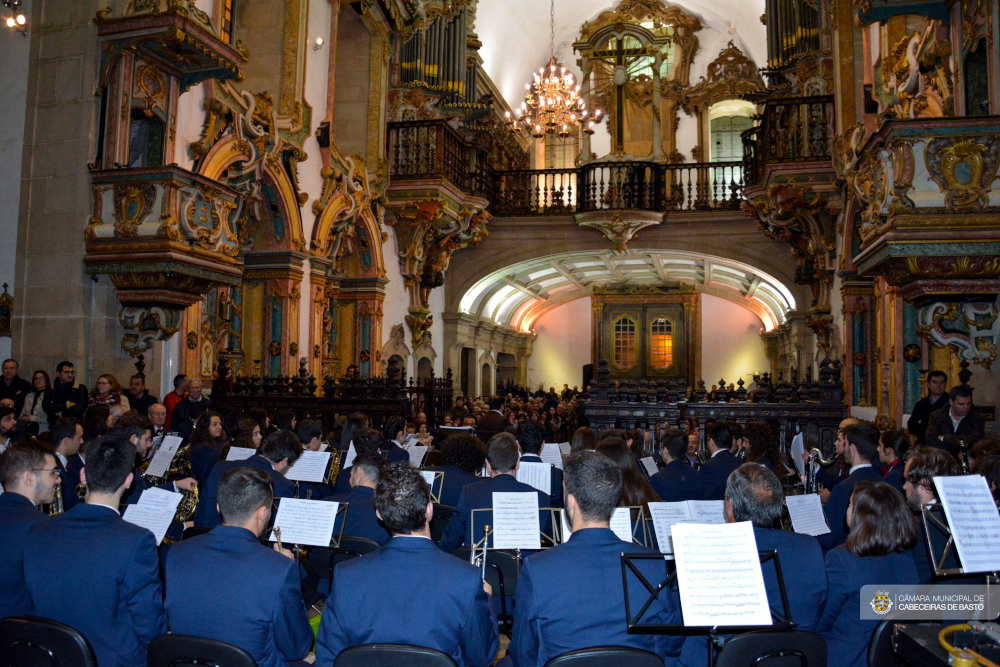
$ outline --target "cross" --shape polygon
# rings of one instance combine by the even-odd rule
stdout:
[[[619,66],[626,68],[626,58],[653,55],[650,48],[643,46],[636,48],[626,48],[624,45],[625,37],[612,37],[612,49],[599,49],[592,51],[589,57],[593,59],[598,59],[615,63],[612,72]],[[624,84],[616,86],[614,140],[614,152],[621,154],[624,150]]]

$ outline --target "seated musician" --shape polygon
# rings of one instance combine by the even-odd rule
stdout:
[[[687,462],[688,438],[683,431],[676,429],[668,429],[663,432],[660,456],[666,466],[649,479],[650,485],[663,502],[677,502],[691,500],[701,500],[704,495],[703,480],[697,470]]]
[[[924,446],[915,449],[905,462],[904,487],[907,502],[917,521],[917,540],[911,551],[920,584],[935,584],[934,561],[942,558],[949,535],[932,517],[948,525],[933,483],[933,477],[960,475],[960,468],[956,460],[945,449],[929,446]],[[960,567],[956,554],[956,550],[953,546],[948,552],[942,564],[943,569],[953,569]],[[928,547],[927,535],[920,507],[932,504],[927,522],[933,547],[933,556]],[[944,584],[953,582],[950,577]]]
[[[383,443],[382,433],[377,430],[369,428],[360,428],[355,432],[351,441],[353,444],[356,455],[367,452],[378,453],[382,447]],[[342,466],[338,474],[335,485],[334,492],[338,494],[349,492],[351,488],[350,481],[352,466]],[[345,457],[348,450],[344,450]],[[407,455],[406,462],[409,460]]]
[[[706,444],[709,457],[700,467],[699,472],[704,485],[704,491],[703,500],[723,500],[728,477],[742,462],[731,453],[732,435],[728,427],[723,422],[716,422],[706,427]]]
[[[905,465],[904,458],[910,449],[911,445],[910,437],[903,430],[890,430],[882,433],[880,437],[878,450],[878,459],[881,464],[883,479],[901,493],[905,493],[903,488],[904,480],[904,469]]]
[[[152,531],[123,521],[118,510],[123,492],[132,484],[135,449],[128,439],[112,434],[87,444],[82,477],[88,488],[87,499],[66,513],[32,527],[25,542],[25,553],[31,553],[24,566],[25,581],[36,615],[66,624],[82,633],[93,647],[99,665],[145,667],[149,642],[168,630],[163,608],[157,547]]]
[[[364,452],[356,457],[351,468],[350,479],[351,491],[326,497],[322,500],[348,503],[346,523],[343,527],[343,535],[368,538],[384,545],[391,536],[380,523],[376,515],[373,498],[375,490],[384,461],[378,452]],[[341,534],[340,524],[344,515],[343,513],[338,515],[334,530],[335,535]]]
[[[296,424],[295,433],[302,445],[304,451],[324,452],[330,447],[322,441],[323,430],[319,422],[311,419],[303,419]],[[334,493],[333,487],[329,480],[331,466],[335,464],[336,459],[335,452],[329,459],[324,477],[324,482],[318,483],[301,482],[299,486],[299,497],[306,499],[322,499]]]
[[[393,536],[379,551],[336,565],[334,576],[333,595],[328,599],[316,639],[316,666],[332,667],[341,651],[356,645],[380,643],[412,645],[432,648],[450,655],[458,666],[487,667],[495,660],[499,644],[496,620],[479,569],[438,549],[430,539],[429,523],[433,513],[428,486],[418,471],[406,463],[388,465],[380,477],[373,497],[377,513]]]
[[[294,493],[294,485],[281,474],[296,462],[302,453],[302,445],[292,431],[276,431],[267,437],[261,444],[256,455],[240,461],[221,461],[215,465],[201,496],[194,518],[194,526],[213,528],[221,523],[217,503],[217,490],[222,476],[230,470],[242,467],[252,467],[266,472],[271,478],[274,496],[278,498],[292,498]]]
[[[389,464],[400,461],[409,462],[409,455],[406,450],[402,447],[402,443],[405,438],[404,432],[406,425],[405,418],[399,415],[391,415],[387,419],[383,429],[383,443],[380,447],[380,452],[382,456]]]
[[[776,473],[759,464],[744,464],[730,475],[727,484],[724,509],[726,521],[730,523],[748,521],[752,523],[758,551],[776,550],[779,561],[792,620],[800,630],[815,631],[827,594],[828,583],[822,551],[815,537],[781,529],[784,495],[782,485]],[[694,635],[686,637],[680,664],[686,667],[703,667],[707,662],[707,636]],[[770,608],[782,610],[782,603],[774,560],[761,564]]]
[[[462,489],[468,484],[484,481],[476,475],[481,471],[486,461],[486,447],[479,438],[470,434],[459,434],[451,436],[445,441],[441,452],[444,459],[444,465],[423,468],[428,471],[443,473],[440,483],[439,503],[456,508]]]
[[[147,459],[152,443],[153,424],[149,419],[133,411],[122,416],[109,433],[128,439],[135,449],[137,466]],[[137,504],[142,494],[150,485],[136,467],[133,471],[133,485],[125,494],[123,498],[123,504]],[[163,482],[154,486],[162,489],[175,492],[186,491],[193,491],[197,486],[196,479],[189,477]]]
[[[284,667],[307,656],[313,638],[302,596],[299,573],[291,552],[261,545],[259,539],[270,521],[273,501],[270,478],[265,472],[251,467],[237,467],[223,474],[218,484],[217,499],[222,522],[210,532],[177,543],[168,552],[165,568],[166,595],[165,606],[171,632],[213,639],[238,646],[250,653],[260,667]]]
[[[569,456],[564,465],[566,512],[573,531],[567,542],[527,557],[522,567],[515,596],[514,625],[509,653],[516,667],[536,667],[568,651],[599,646],[623,646],[649,650],[664,658],[677,656],[684,638],[677,636],[628,634],[625,621],[624,592],[620,554],[625,553],[656,553],[642,546],[621,541],[609,528],[609,521],[618,501],[622,485],[621,473],[613,461],[594,451],[582,451]],[[682,624],[681,614],[670,595],[661,595],[642,619],[643,623]],[[655,586],[668,575],[664,561],[634,561]],[[648,597],[644,588],[637,585],[634,590],[630,585],[631,610],[638,610]]]
[[[470,542],[470,534],[473,529],[478,533],[489,520],[484,518],[477,518],[475,526],[472,525],[473,517],[472,510],[493,509],[493,492],[534,492],[538,494],[539,509],[549,507],[549,497],[543,493],[526,484],[517,481],[516,474],[520,464],[518,447],[515,437],[508,433],[499,433],[491,438],[486,448],[486,466],[490,479],[466,485],[461,492],[457,507],[452,519],[445,528],[439,544],[444,551],[450,552],[458,547],[471,545],[481,537],[477,534],[474,540]],[[544,517],[541,521],[542,532],[549,534],[550,518]]]
[[[846,462],[842,460],[828,469],[818,465],[815,478],[816,482],[826,488],[819,492],[823,502],[827,502],[832,489],[847,478]],[[835,441],[835,450],[837,455],[845,457],[846,443],[844,437],[845,429],[850,426],[858,426],[866,423],[861,420],[854,418],[846,418],[840,422]],[[809,452],[803,452],[802,457],[808,461]]]
[[[70,471],[72,461],[76,459],[83,443],[83,428],[78,419],[72,417],[57,419],[51,426],[50,433],[50,443],[55,449],[55,455],[60,472],[64,510],[68,511],[80,501],[75,491],[76,486],[80,483],[79,470],[77,470],[75,478]]]
[[[917,585],[917,574],[909,552],[917,538],[913,517],[901,495],[889,485],[881,481],[863,480],[854,486],[846,515],[850,530],[845,543],[828,552],[825,557],[827,576],[829,585],[826,604],[816,629],[826,642],[828,651],[828,667],[866,667],[868,646],[879,620],[861,620],[859,613],[861,588],[866,585]],[[853,442],[849,433],[848,441]]]
[[[877,451],[879,440],[879,431],[872,424],[862,423],[845,426],[841,431],[843,442],[843,457],[845,465],[850,467],[848,477],[833,488],[825,505],[826,519],[831,532],[817,537],[825,552],[845,542],[846,538],[845,523],[849,503],[855,485],[863,480],[882,482],[882,475],[872,467],[872,461],[877,459]]]
[[[25,552],[25,538],[31,526],[48,519],[36,506],[53,502],[60,482],[60,470],[52,449],[43,445],[26,442],[8,448],[0,457],[0,483],[5,491],[0,496],[0,534],[4,535],[0,543],[0,580],[3,584],[0,588],[0,619],[10,616],[34,613],[25,583],[23,567]]]
[[[545,428],[537,421],[530,420],[520,425],[517,434],[517,441],[522,453],[521,462],[542,462],[540,455],[541,450],[544,445],[545,435]],[[550,503],[552,507],[562,507],[563,472],[554,465],[551,468],[550,493]]]

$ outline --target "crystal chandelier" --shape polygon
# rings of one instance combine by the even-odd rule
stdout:
[[[517,133],[525,132],[536,138],[555,133],[561,138],[566,138],[579,125],[586,134],[594,134],[593,126],[600,120],[601,110],[589,114],[584,101],[580,96],[580,84],[575,84],[573,75],[557,63],[554,54],[554,0],[550,2],[550,60],[547,68],[541,68],[533,76],[533,84],[526,84],[526,95],[521,107],[515,110],[516,117],[512,118],[510,112],[505,113],[509,127]]]

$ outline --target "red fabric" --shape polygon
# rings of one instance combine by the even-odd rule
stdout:
[[[166,409],[167,414],[164,426],[165,429],[168,433],[170,430],[172,413],[176,405],[183,399],[183,395],[178,395],[176,391],[172,391],[165,396],[163,403]]]

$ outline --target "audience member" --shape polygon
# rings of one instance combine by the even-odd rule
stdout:
[[[168,431],[177,429],[173,427],[171,422],[172,414],[176,406],[186,395],[188,380],[187,376],[183,374],[179,374],[174,377],[172,382],[174,389],[164,397],[163,404],[166,410],[166,416],[165,427]]]
[[[825,552],[843,544],[847,535],[845,528],[847,513],[854,487],[858,483],[865,480],[882,482],[882,475],[872,467],[871,462],[876,459],[879,440],[879,432],[873,425],[865,423],[849,425],[842,429],[844,444],[844,464],[849,467],[848,478],[833,488],[825,505],[825,515],[831,532],[817,537]]]
[[[666,466],[650,478],[649,482],[652,489],[663,502],[679,502],[689,500],[702,500],[704,496],[704,487],[703,478],[687,461],[688,436],[680,429],[668,429],[662,432],[660,456]]]
[[[477,475],[485,465],[486,457],[486,447],[478,437],[468,434],[457,434],[449,437],[444,443],[441,451],[445,465],[423,468],[428,471],[442,473],[438,495],[440,504],[456,508],[462,491],[467,484],[483,481]]]
[[[1000,455],[1000,438],[994,437],[988,437],[977,441],[969,451],[967,456],[968,468],[970,472],[974,473],[979,472],[979,466],[981,461],[987,457]]]
[[[16,439],[18,422],[13,405],[0,405],[0,453],[13,445]]]
[[[907,429],[911,435],[915,436],[917,445],[925,445],[925,436],[931,415],[948,405],[949,397],[946,391],[947,376],[943,371],[933,370],[928,373],[926,377],[927,396],[917,401],[910,415],[907,425]]]
[[[521,462],[542,463],[540,454],[545,441],[545,429],[539,422],[532,420],[524,423],[519,426],[517,434],[517,440],[521,453]],[[550,489],[549,498],[551,507],[562,507],[563,472],[555,466],[550,465]]]
[[[26,428],[26,432],[31,435],[36,435],[49,431],[48,417],[43,408],[45,396],[51,387],[48,373],[43,370],[38,370],[33,374],[32,383],[32,390],[25,398],[20,413],[19,419]]]
[[[973,407],[971,390],[966,386],[959,385],[951,388],[948,405],[931,414],[926,433],[926,444],[944,449],[957,458],[964,448],[971,445],[983,437],[985,433],[985,421],[981,414]]]
[[[402,442],[404,438],[403,434],[406,422],[404,417],[397,415],[393,415],[388,417],[383,428],[383,441],[380,447],[380,452],[382,456],[388,464],[402,461],[409,462],[409,456],[406,450],[402,446]]]
[[[940,525],[948,525],[943,510],[939,504],[936,490],[933,481],[933,477],[955,476],[960,474],[959,465],[952,456],[942,449],[930,446],[924,446],[913,450],[905,462],[903,487],[908,505],[917,518],[917,532],[918,538],[911,551],[920,584],[932,584],[936,581],[934,563],[941,559],[950,536]],[[944,557],[943,569],[953,569],[960,566],[953,546]],[[927,545],[928,534],[922,519],[922,509],[926,506],[930,506],[928,510],[934,520],[927,521],[933,550],[933,555]]]
[[[151,406],[158,403],[159,399],[149,393],[145,385],[145,376],[141,374],[135,374],[130,377],[127,397],[129,406],[140,414],[147,417]]]
[[[98,405],[102,405],[106,406],[110,409],[116,406],[122,406],[127,409],[131,408],[129,402],[121,386],[113,374],[101,374],[98,379],[90,395],[88,406]]]
[[[171,429],[185,435],[182,429],[186,426],[192,429],[195,421],[206,411],[211,408],[210,399],[202,394],[202,385],[200,379],[192,378],[187,385],[188,395],[177,403],[170,417]]]
[[[732,441],[731,433],[724,423],[718,422],[706,427],[706,447],[710,458],[704,462],[699,469],[699,474],[702,479],[704,487],[704,500],[723,500],[728,476],[740,465],[740,461],[729,452]]]
[[[150,420],[153,426],[153,435],[154,439],[163,437],[167,432],[165,425],[167,420],[167,411],[165,405],[158,403],[153,403],[147,410],[146,415]]]
[[[0,375],[0,399],[9,398],[13,400],[13,406],[17,415],[22,413],[24,403],[28,395],[32,390],[32,385],[26,380],[20,377],[18,373],[19,365],[17,361],[13,359],[6,359],[0,367],[2,370],[2,375]]]
[[[881,471],[884,481],[903,494],[904,458],[910,449],[911,444],[910,437],[903,430],[891,430],[881,433],[877,452],[881,465]]]
[[[57,365],[56,378],[50,391],[46,392],[46,396],[43,402],[43,408],[47,415],[50,422],[63,417],[74,417],[82,420],[85,411],[89,402],[89,393],[84,385],[75,383],[75,369],[73,364],[64,360]]]

